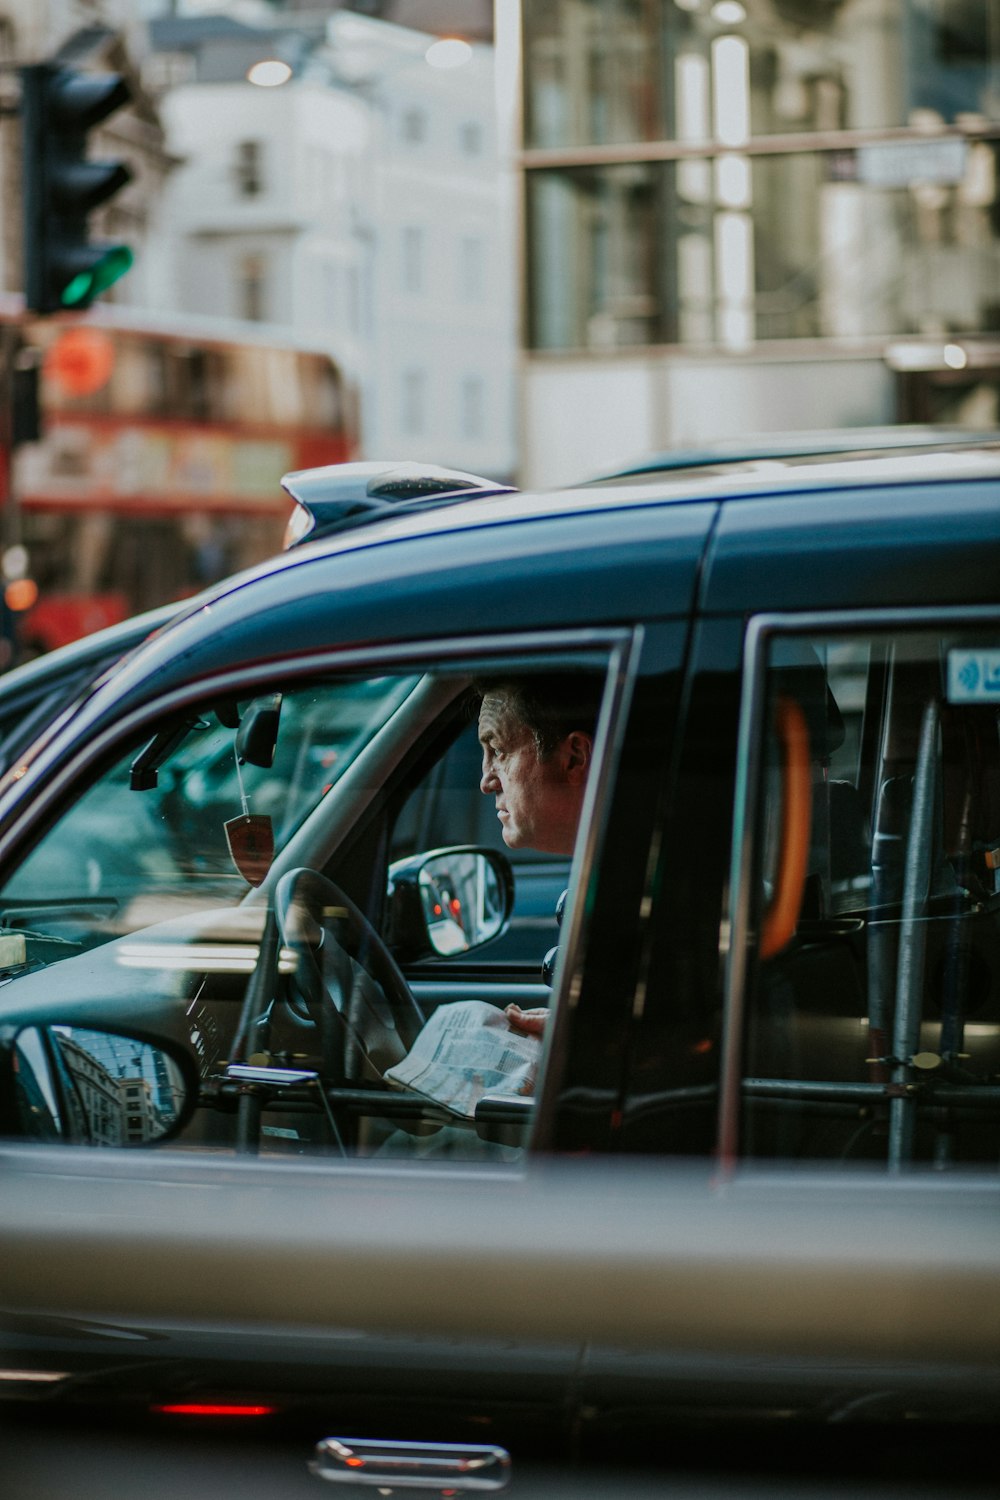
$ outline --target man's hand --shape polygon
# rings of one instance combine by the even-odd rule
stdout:
[[[523,1010],[515,1004],[510,1004],[505,1009],[504,1013],[512,1030],[521,1034],[542,1037],[549,1012],[547,1007],[541,1007]]]

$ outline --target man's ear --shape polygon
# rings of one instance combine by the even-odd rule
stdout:
[[[568,779],[579,785],[585,780],[590,767],[593,745],[591,736],[581,731],[574,731],[569,734],[563,742],[564,762]]]

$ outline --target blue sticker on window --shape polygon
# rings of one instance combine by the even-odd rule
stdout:
[[[980,649],[955,649],[948,652],[947,663],[948,674],[947,691],[948,703],[957,704],[1000,702],[1000,650]]]

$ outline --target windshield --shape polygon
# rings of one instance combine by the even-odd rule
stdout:
[[[258,699],[219,703],[211,710],[167,721],[134,745],[85,791],[0,890],[8,909],[12,903],[111,903],[122,931],[140,924],[143,914],[129,911],[142,893],[143,903],[182,898],[185,908],[241,899],[249,886],[233,859],[233,837],[241,822],[251,831],[266,819],[280,848],[412,689],[415,677],[332,681]]]

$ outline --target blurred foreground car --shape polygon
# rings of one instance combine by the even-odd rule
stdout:
[[[20,753],[107,670],[177,613],[177,605],[167,605],[102,629],[0,675],[0,772],[7,770]]]
[[[549,1485],[638,1494],[642,1471],[725,1486],[736,1475],[882,1494],[925,1478],[970,1495],[1000,1409],[1000,450],[987,443],[949,452],[843,459],[779,470],[398,504],[222,584],[130,655],[0,781],[0,1235],[5,1311],[0,1389],[21,1428],[9,1446],[25,1474],[62,1452],[69,1471],[100,1469],[107,1443],[70,1429],[73,1414],[182,1467],[208,1451],[190,1424],[207,1423],[225,1479],[248,1494],[262,1453],[271,1495],[341,1483],[385,1493],[412,1479],[439,1494],[508,1479]],[[480,683],[515,673],[601,699],[593,762],[550,991],[532,963],[497,959],[519,880],[500,841],[480,838],[475,708]],[[551,1008],[529,1086],[508,1087],[516,1049],[499,1012],[510,1001]],[[115,835],[138,827],[125,866]],[[426,1051],[457,1017],[450,1049]]]

